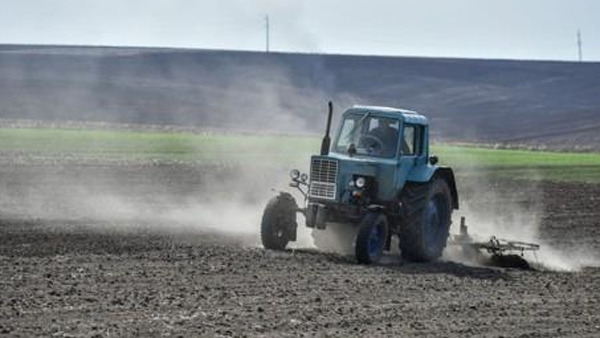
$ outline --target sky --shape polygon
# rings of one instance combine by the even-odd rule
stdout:
[[[174,47],[239,50],[265,50],[265,16],[269,15],[270,29],[270,47],[272,51],[339,54],[519,59],[574,61],[578,59],[577,31],[581,29],[583,61],[600,61],[600,0],[303,0],[4,0],[0,0],[0,44],[49,44]]]

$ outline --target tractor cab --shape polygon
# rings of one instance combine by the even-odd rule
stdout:
[[[310,181],[308,187],[308,198],[309,204],[327,205],[331,211],[337,210],[336,204],[366,207],[370,205],[378,205],[389,208],[397,196],[407,179],[421,170],[431,170],[432,164],[428,161],[427,118],[412,111],[385,107],[353,106],[342,115],[341,123],[330,151],[326,154],[316,155],[311,158]],[[360,209],[355,213],[344,212],[340,214],[341,218],[359,218],[363,215]],[[341,221],[333,212],[329,217]],[[314,224],[320,228],[322,224]]]
[[[411,111],[384,107],[355,106],[345,112],[333,147],[332,152],[339,154],[347,154],[351,156],[358,156],[382,158],[397,158],[402,155],[413,156],[424,150],[423,137],[428,120],[423,116]]]

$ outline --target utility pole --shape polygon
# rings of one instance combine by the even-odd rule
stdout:
[[[582,62],[582,42],[581,33],[579,29],[577,31],[577,38],[578,54],[578,58],[579,62]]]
[[[267,14],[265,18],[266,30],[266,53],[269,53],[270,51],[270,35],[269,17]]]

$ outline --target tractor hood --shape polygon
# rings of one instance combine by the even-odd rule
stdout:
[[[351,156],[335,153],[331,153],[326,156],[312,156],[311,160],[310,181],[309,195],[311,199],[326,200],[338,202],[347,202],[350,198],[352,191],[356,189],[351,182],[355,182],[358,177],[364,177],[366,181],[368,190],[374,195],[372,197],[377,200],[390,200],[394,196],[395,176],[395,169],[397,165],[397,161],[393,159],[370,158],[357,156],[349,157]]]

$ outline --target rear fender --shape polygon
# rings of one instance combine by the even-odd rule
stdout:
[[[444,179],[447,183],[450,189],[452,197],[454,209],[459,209],[459,201],[454,174],[452,169],[448,167],[441,167],[429,165],[416,167],[411,172],[407,178],[407,182],[424,183],[430,182],[433,178],[439,178]]]

